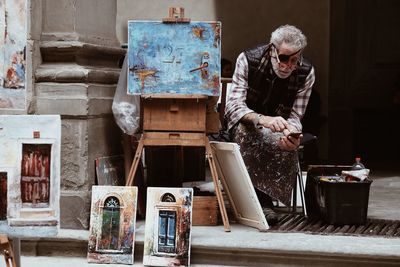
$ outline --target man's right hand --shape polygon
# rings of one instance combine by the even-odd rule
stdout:
[[[258,124],[264,127],[268,128],[273,132],[282,132],[283,130],[288,128],[289,126],[288,122],[283,118],[280,116],[275,117],[265,116],[262,115],[259,120]]]

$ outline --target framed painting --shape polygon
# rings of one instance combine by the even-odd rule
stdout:
[[[0,166],[8,166],[7,177],[7,213],[6,224],[0,222],[0,231],[16,237],[38,237],[53,236],[57,234],[60,224],[60,161],[61,139],[61,120],[59,115],[1,115],[0,120]],[[2,192],[5,188],[4,174],[2,181]]]
[[[92,186],[92,195],[90,225],[88,247],[88,253],[87,257],[89,263],[129,264],[133,264],[134,258],[134,250],[135,230],[137,203],[137,187],[117,186]]]
[[[227,194],[234,211],[235,216],[239,223],[253,227],[263,231],[268,230],[269,226],[266,220],[252,183],[239,150],[239,146],[235,143],[221,142],[211,142],[212,152],[215,158],[218,175],[221,179],[223,187]]]
[[[27,34],[27,0],[1,0],[0,3],[0,109],[25,109],[26,85],[26,56]]]
[[[148,266],[189,266],[190,262],[190,248],[192,221],[192,212],[193,188],[173,188],[149,187],[147,193],[147,202],[145,230],[144,249],[143,265]]]
[[[221,22],[164,23],[153,21],[128,21],[128,94],[197,94],[215,96],[219,96],[221,48]]]

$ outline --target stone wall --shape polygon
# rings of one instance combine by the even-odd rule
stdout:
[[[40,44],[40,54],[42,62],[35,71],[35,114],[62,114],[61,179],[61,228],[88,229],[90,207],[91,187],[95,182],[95,157],[119,154],[121,150],[120,133],[112,115],[111,106],[120,71],[119,62],[124,57],[125,51],[121,49],[115,36],[116,0],[82,0],[74,1],[62,0],[57,1],[45,0],[42,6],[42,15],[43,23]]]
[[[111,108],[113,98],[120,71],[119,63],[125,54],[125,50],[121,49],[115,34],[116,12],[116,0],[37,0],[28,2],[27,91],[27,106],[25,110],[15,111],[0,111],[0,114],[60,114],[62,119],[61,166],[61,228],[87,229],[89,225],[91,187],[95,182],[95,158],[102,156],[121,154],[120,132],[114,121]]]

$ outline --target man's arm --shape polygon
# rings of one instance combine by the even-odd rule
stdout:
[[[271,117],[256,113],[247,106],[245,102],[247,94],[248,86],[248,63],[244,53],[241,53],[238,58],[236,64],[235,72],[233,76],[233,81],[230,94],[228,96],[227,102],[226,104],[225,115],[228,121],[228,129],[230,129],[239,121],[243,123],[251,123],[269,128],[274,132],[279,132],[288,127],[288,123],[281,117]]]
[[[304,115],[310,96],[311,95],[312,87],[315,81],[315,75],[314,68],[312,68],[309,74],[306,78],[304,85],[298,92],[295,99],[291,113],[287,121],[290,125],[292,129],[288,129],[292,131],[297,131],[301,132],[302,130],[302,125],[300,121]]]
[[[231,129],[234,125],[240,121],[243,122],[256,123],[259,115],[249,108],[245,102],[247,94],[248,86],[248,63],[244,53],[242,53],[238,56],[237,60],[230,93],[228,95],[225,111],[225,116],[228,122],[228,129]]]

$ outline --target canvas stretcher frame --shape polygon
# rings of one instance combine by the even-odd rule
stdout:
[[[234,212],[235,216],[239,223],[259,229],[261,231],[265,231],[269,229],[269,226],[266,220],[249,175],[240,152],[239,147],[236,143],[220,142],[210,142],[210,143],[215,160],[218,174],[221,179],[224,189],[228,196]]]

